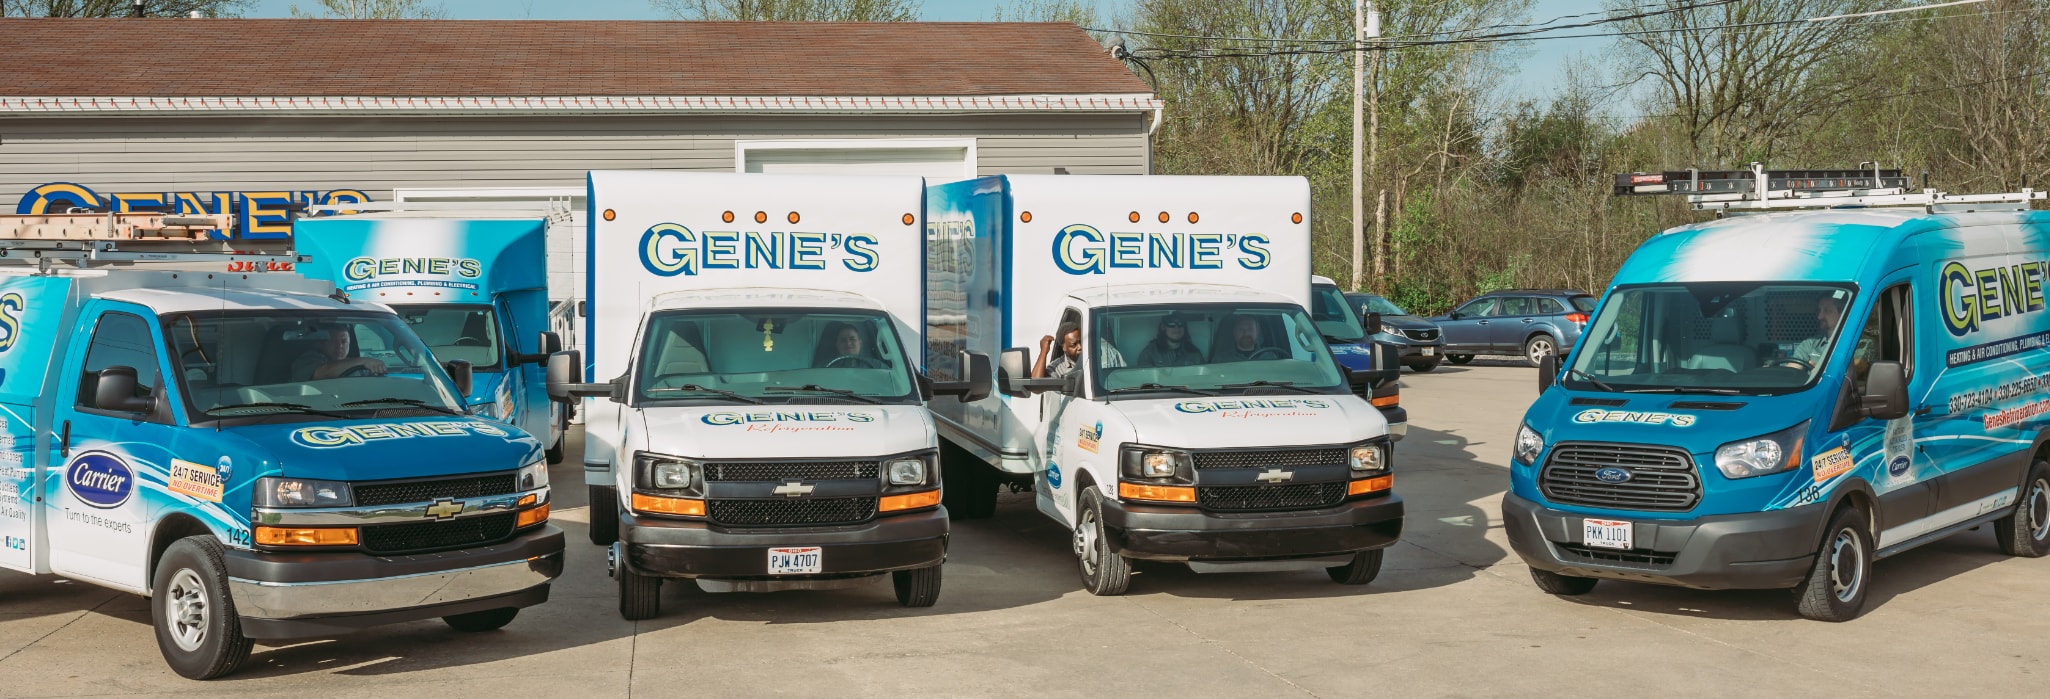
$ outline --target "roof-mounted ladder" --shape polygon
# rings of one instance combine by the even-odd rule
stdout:
[[[181,267],[225,265],[216,269],[256,272],[288,268],[292,264],[307,262],[310,257],[289,253],[256,253],[233,250],[225,239],[232,228],[232,217],[224,215],[184,215],[149,212],[123,213],[87,213],[12,215],[0,216],[0,264],[34,264],[40,272],[48,273],[58,261],[83,269],[108,265],[136,265]]]
[[[1614,195],[1625,196],[1684,194],[1694,209],[1729,214],[1799,209],[1887,207],[1920,207],[1931,213],[1960,213],[2028,210],[2034,200],[2045,199],[2045,193],[2027,188],[2011,193],[1954,195],[1926,188],[1918,192],[1908,191],[1909,180],[1898,170],[1884,170],[1871,163],[1871,169],[1841,170],[1766,170],[1762,164],[1754,163],[1746,171],[1707,171],[1695,170],[1616,174]]]

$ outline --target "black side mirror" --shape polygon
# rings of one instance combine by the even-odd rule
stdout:
[[[1025,348],[1009,348],[1000,353],[996,367],[998,388],[1003,395],[1014,397],[1027,397],[1029,393],[1019,382],[1029,378],[1029,351]]]
[[[466,398],[473,388],[473,365],[467,360],[450,360],[443,363],[443,367],[455,385],[457,392]]]
[[[1381,314],[1377,313],[1368,313],[1363,322],[1366,335],[1370,336],[1379,334],[1383,332],[1383,322]]]
[[[963,351],[960,356],[959,364],[965,371],[965,377],[957,381],[941,382],[937,384],[934,393],[956,396],[963,403],[972,403],[988,397],[995,382],[995,371],[988,356],[978,353]]]
[[[579,381],[582,373],[582,359],[579,351],[570,350],[553,353],[549,357],[546,372],[547,391],[550,399],[560,403],[573,403],[583,397],[608,397],[620,402],[620,396],[616,394],[615,383],[583,383]]]
[[[1555,383],[1559,370],[1559,357],[1555,354],[1546,354],[1540,359],[1537,378],[1539,392],[1542,393]]]
[[[1453,320],[1458,320],[1463,318],[1464,314],[1458,311],[1453,311],[1447,314],[1447,318]]]
[[[153,407],[154,399],[135,396],[138,385],[137,373],[134,368],[126,366],[111,366],[99,372],[93,404],[98,410],[128,413],[149,413]]]
[[[1891,420],[1904,417],[1909,413],[1906,372],[1898,361],[1877,361],[1872,363],[1868,371],[1865,391],[1861,399],[1861,406],[1866,416],[1880,420]]]
[[[563,350],[563,343],[559,334],[551,331],[544,331],[539,334],[539,346],[541,355],[552,355]],[[547,360],[545,356],[535,362],[539,364],[545,364]]]

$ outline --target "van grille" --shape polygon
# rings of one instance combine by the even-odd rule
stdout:
[[[442,498],[463,499],[508,494],[516,491],[515,473],[502,473],[493,475],[386,483],[356,484],[352,486],[356,506],[365,507],[434,501]]]
[[[709,501],[709,515],[714,522],[724,525],[742,527],[798,526],[820,526],[850,524],[865,522],[874,516],[877,505],[877,497],[849,497],[841,498],[746,499],[718,499]]]
[[[1335,506],[1345,499],[1347,483],[1340,482],[1275,485],[1198,487],[1198,503],[1202,508],[1215,511],[1268,511],[1313,509]]]
[[[704,465],[704,480],[712,482],[768,482],[794,480],[806,481],[856,479],[877,479],[880,465],[875,461],[848,461],[814,462],[792,461],[788,462],[760,462],[708,463]]]
[[[362,527],[362,544],[365,550],[378,554],[399,554],[478,545],[496,542],[511,535],[516,523],[516,512],[461,518],[441,522],[419,522],[379,525]]]
[[[1644,511],[1688,511],[1700,501],[1701,485],[1689,455],[1679,449],[1636,445],[1569,443],[1557,446],[1548,458],[1540,479],[1542,491],[1552,502],[1610,509]],[[1607,483],[1596,477],[1597,472],[1608,467],[1622,468],[1632,476],[1623,483]]]
[[[1554,542],[1554,546],[1567,557],[1584,561],[1622,567],[1626,567],[1660,569],[1670,567],[1677,558],[1677,554],[1653,551],[1648,549],[1634,549],[1624,550],[1596,548],[1575,544],[1567,544]]]
[[[1315,448],[1311,449],[1222,451],[1212,452],[1197,452],[1192,455],[1195,467],[1199,470],[1237,468],[1286,468],[1342,464],[1346,463],[1346,450],[1341,448]]]

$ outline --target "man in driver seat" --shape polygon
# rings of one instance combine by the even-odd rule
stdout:
[[[340,324],[326,324],[319,327],[327,333],[317,346],[301,354],[291,365],[291,375],[301,381],[329,379],[345,376],[384,376],[387,370],[385,363],[375,358],[351,357],[353,337],[348,327]]]
[[[827,335],[831,340],[833,349],[828,360],[820,366],[834,368],[853,368],[874,369],[885,368],[884,363],[865,352],[866,342],[861,332],[855,326],[844,324],[835,324],[835,329],[829,331]]]
[[[1218,349],[1214,361],[1221,363],[1253,360],[1258,359],[1287,359],[1288,355],[1264,343],[1262,330],[1257,317],[1241,315],[1235,318],[1231,342]]]

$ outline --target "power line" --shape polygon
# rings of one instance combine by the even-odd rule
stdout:
[[[1354,45],[1357,41],[1349,39],[1302,39],[1267,37],[1227,37],[1094,28],[1083,28],[1088,31],[1155,38],[1185,39],[1208,41],[1227,41],[1261,43]],[[1742,0],[1712,0],[1708,2],[1623,16],[1609,17],[1580,24],[1551,27],[1526,33],[1534,33],[1584,27],[1706,8],[1734,3]],[[1402,35],[1382,39],[1432,36],[1499,29],[1548,25],[1555,22],[1598,14],[1607,14],[1603,12],[1568,15],[1533,24],[1509,24]],[[1666,6],[1663,2],[1627,8],[1634,9]],[[1505,34],[1485,36],[1507,36]]]

